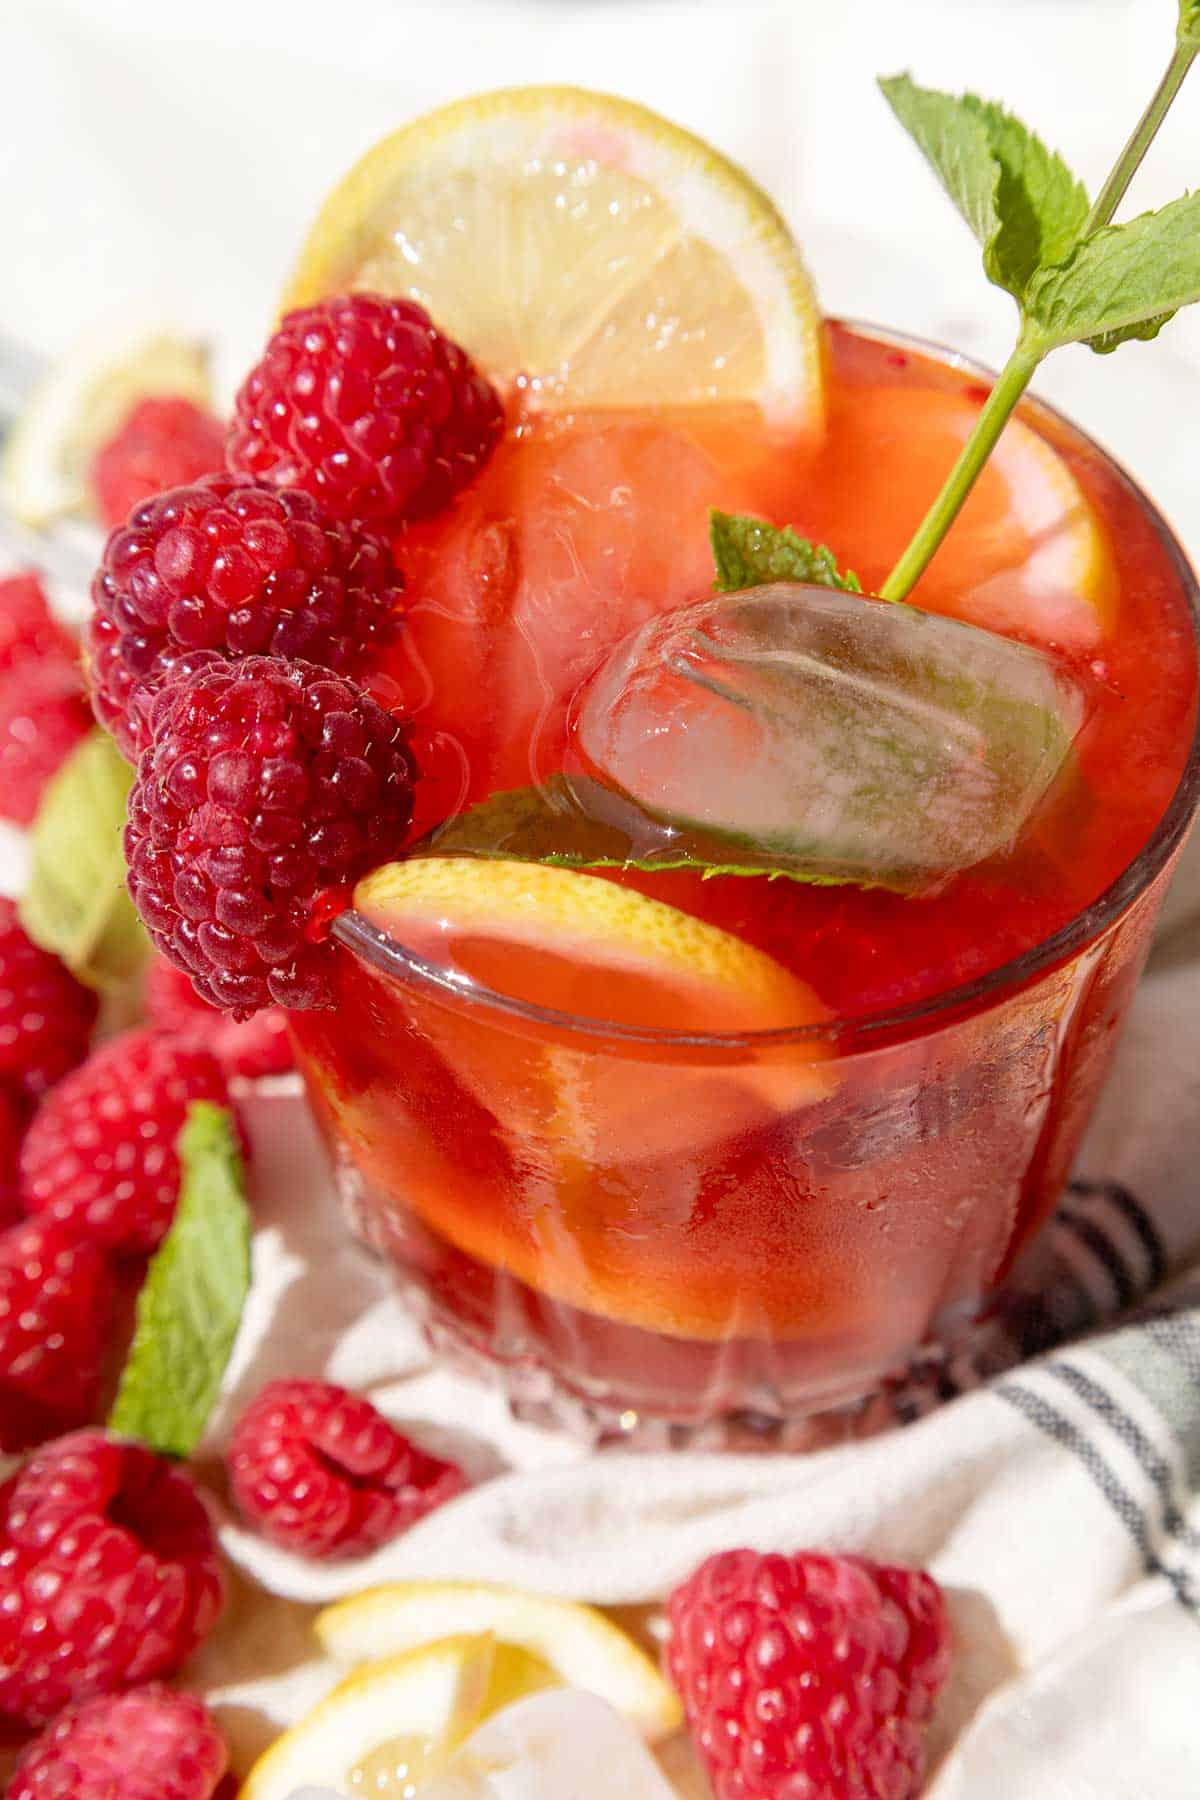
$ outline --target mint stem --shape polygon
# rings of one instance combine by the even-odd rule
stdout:
[[[1197,54],[1197,47],[1180,40],[1156,91],[1098,196],[1080,233],[1083,238],[1111,222],[1170,107],[1177,95]]]
[[[996,382],[974,428],[939,493],[914,536],[879,591],[884,600],[903,600],[919,580],[961,509],[1015,407],[1046,352],[1039,344],[1028,345],[1023,336]]]
[[[879,591],[884,600],[904,600],[923,574],[960,511],[1007,422],[1042,360],[1053,346],[1024,324],[1015,350],[1001,372],[971,434],[915,534]],[[1197,56],[1197,48],[1181,37],[1155,94],[1103,186],[1080,232],[1078,242],[1110,222]]]

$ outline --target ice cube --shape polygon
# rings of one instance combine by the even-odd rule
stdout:
[[[489,1718],[458,1753],[444,1777],[421,1789],[421,1800],[613,1800],[672,1800],[672,1791],[649,1752],[630,1726],[608,1703],[589,1693],[572,1689],[551,1689],[519,1701]]]
[[[1060,773],[1088,711],[1088,692],[1068,667],[1051,653],[942,616],[831,589],[783,583],[714,598],[658,617],[623,642],[589,683],[576,709],[574,744],[585,768],[686,838],[690,832],[753,850],[767,860],[817,879],[861,880],[916,892],[1013,846],[1030,814]]]

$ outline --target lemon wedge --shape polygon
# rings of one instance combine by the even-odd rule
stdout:
[[[502,385],[521,384],[529,401],[543,409],[756,403],[770,423],[795,432],[820,430],[824,407],[823,336],[814,294],[799,253],[777,210],[746,174],[704,142],[638,104],[578,88],[550,86],[501,90],[442,107],[382,140],[334,189],[316,220],[283,300],[287,309],[354,288],[412,297]]]
[[[156,395],[182,396],[204,407],[212,404],[208,350],[200,343],[164,329],[147,329],[144,321],[121,318],[84,338],[49,370],[34,391],[13,428],[0,463],[0,492],[13,515],[32,529],[41,530],[61,516],[87,510],[86,477],[93,452],[117,430],[139,400]]]
[[[653,1743],[673,1733],[683,1721],[678,1697],[653,1662],[627,1634],[595,1608],[499,1585],[471,1582],[410,1581],[381,1586],[326,1608],[315,1621],[316,1634],[327,1653],[342,1664],[405,1653],[443,1633],[454,1642],[470,1641],[460,1634],[493,1633],[505,1651],[516,1646],[551,1669],[560,1683],[595,1693],[626,1716],[646,1740]]]
[[[351,1673],[259,1759],[240,1790],[240,1800],[286,1800],[298,1787],[323,1786],[348,1795],[368,1794],[384,1800],[404,1800],[442,1770],[458,1745],[486,1718],[517,1700],[557,1683],[550,1665],[521,1646],[497,1643],[488,1633],[424,1640],[403,1652],[368,1662]]]

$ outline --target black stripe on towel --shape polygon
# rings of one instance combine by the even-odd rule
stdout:
[[[1121,1217],[1139,1241],[1145,1254],[1147,1266],[1146,1279],[1138,1282],[1138,1291],[1146,1291],[1159,1285],[1168,1274],[1168,1262],[1165,1247],[1149,1214],[1130,1189],[1120,1183],[1077,1180],[1069,1184],[1068,1197],[1060,1216],[1073,1221],[1080,1216],[1079,1209],[1072,1207],[1071,1200],[1102,1201]]]
[[[1103,1421],[1134,1456],[1161,1498],[1164,1529],[1181,1544],[1192,1550],[1200,1549],[1200,1534],[1190,1528],[1175,1501],[1175,1479],[1170,1465],[1136,1422],[1101,1384],[1084,1371],[1066,1361],[1054,1360],[1044,1364],[1042,1372],[1064,1383]]]
[[[1101,1266],[1111,1282],[1118,1310],[1126,1310],[1137,1298],[1140,1290],[1115,1243],[1098,1223],[1064,1206],[1058,1215],[1057,1224],[1060,1228],[1069,1230],[1082,1243]]]
[[[1163,1564],[1155,1551],[1144,1513],[1093,1444],[1067,1419],[1041,1396],[1013,1381],[994,1385],[992,1392],[1012,1405],[1048,1437],[1074,1453],[1128,1531],[1140,1551],[1146,1572],[1162,1575],[1168,1582],[1181,1606],[1200,1624],[1200,1602],[1185,1574]]]

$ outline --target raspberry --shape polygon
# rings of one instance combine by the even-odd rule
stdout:
[[[185,673],[208,653],[234,659],[265,653],[287,658],[303,658],[334,670],[358,671],[374,665],[378,651],[396,632],[402,583],[388,542],[355,526],[329,522],[308,494],[273,490],[222,475],[166,492],[134,509],[126,526],[111,534],[92,588],[94,607],[88,631],[89,673],[95,712],[133,761],[146,744],[142,707],[173,669]]]
[[[0,1231],[4,1229],[20,1215],[21,1211],[18,1195],[18,1156],[24,1125],[25,1109],[14,1095],[0,1085]]]
[[[212,1006],[197,993],[190,977],[163,959],[154,958],[145,983],[145,1006],[153,1024],[208,1046],[230,1078],[256,1079],[288,1073],[295,1065],[284,1011],[272,1006],[245,1021],[235,1021]]]
[[[77,663],[56,654],[36,663],[20,663],[0,679],[0,815],[22,826],[32,823],[44,786],[92,726],[91,712]]]
[[[243,1516],[277,1544],[304,1556],[321,1559],[359,1556],[390,1540],[467,1486],[460,1469],[421,1450],[394,1429],[369,1401],[331,1384],[305,1379],[269,1383],[240,1417],[232,1433],[228,1455],[231,1492]]]
[[[215,1057],[205,1047],[145,1028],[129,1031],[105,1044],[48,1096],[27,1131],[20,1156],[21,1194],[27,1212],[46,1216],[118,1254],[133,1255],[151,1252],[165,1235],[175,1212],[181,1173],[175,1145],[193,1101],[228,1102],[227,1082]]]
[[[55,657],[70,662],[78,659],[77,645],[68,630],[53,617],[44,591],[36,574],[31,571],[0,579],[0,677],[8,674],[16,666],[26,666],[47,657]]]
[[[494,390],[460,347],[438,332],[423,309],[410,300],[360,293],[333,298],[287,315],[239,392],[227,453],[229,468],[288,489],[301,488],[316,497],[332,516],[389,526],[442,509],[483,465],[503,430],[503,411]]]
[[[222,469],[226,429],[216,417],[184,396],[153,396],[138,402],[113,436],[96,451],[88,476],[95,508],[107,530],[123,524],[131,511],[143,501],[164,490],[191,484],[210,472]]]
[[[950,1638],[941,1591],[926,1573],[876,1566],[862,1559],[800,1554],[792,1557],[741,1550],[711,1556],[668,1601],[667,1663],[718,1800],[908,1800],[920,1790],[923,1773],[922,1730],[949,1670]]]
[[[172,1674],[214,1626],[221,1608],[223,1586],[213,1530],[205,1506],[188,1475],[144,1447],[91,1431],[72,1434],[40,1450],[0,1490],[0,1726],[41,1727],[69,1704]]]
[[[207,1711],[197,1698],[159,1686],[151,1686],[123,1694],[97,1697],[67,1711],[19,1757],[8,1792],[9,1800],[211,1800],[221,1783],[228,1761],[226,1748]]]
[[[0,1451],[15,1452],[91,1420],[97,1402],[106,1342],[114,1310],[115,1288],[103,1255],[94,1245],[78,1241],[70,1229],[52,1220],[23,1220],[0,1234]]]
[[[79,983],[58,959],[32,942],[19,925],[14,902],[0,896],[0,1083],[19,1099],[35,1100],[83,1058],[98,1008],[97,996]]]
[[[241,1019],[272,1003],[299,1009],[329,1004],[329,945],[314,940],[336,896],[401,847],[411,820],[414,772],[403,726],[351,682],[305,662],[286,663],[266,657],[215,665],[168,686],[152,708],[154,743],[143,759],[131,794],[125,841],[131,894],[156,946],[169,961],[190,973],[202,997]]]

